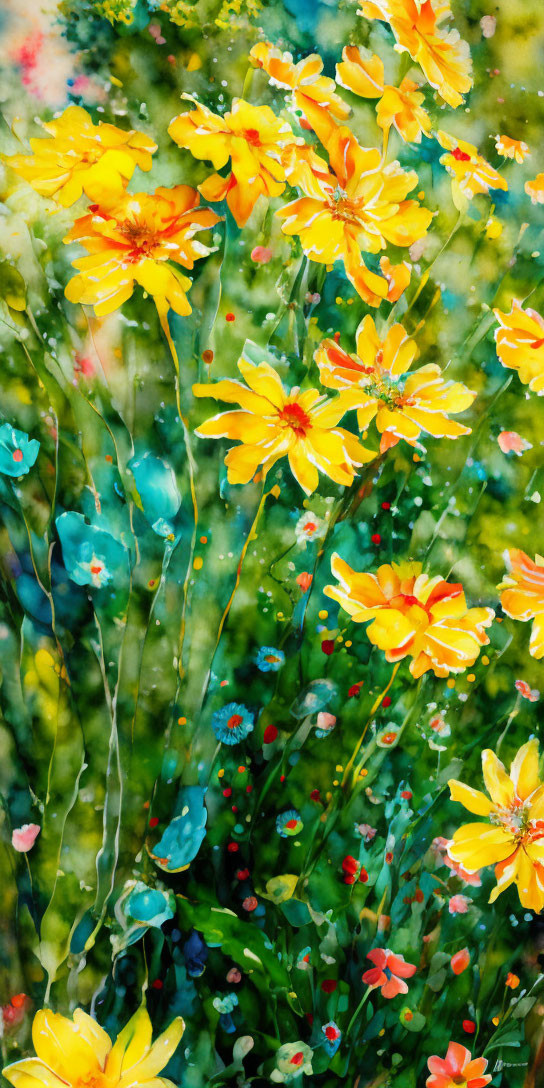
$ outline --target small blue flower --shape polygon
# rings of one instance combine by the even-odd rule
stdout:
[[[0,426],[0,472],[8,476],[17,478],[27,474],[36,461],[40,445],[39,441],[29,438],[28,434],[14,428],[6,422]]]
[[[285,661],[285,654],[280,650],[273,647],[263,646],[258,651],[255,658],[255,663],[262,672],[277,672],[283,665]]]
[[[254,715],[242,704],[231,702],[215,712],[212,717],[212,727],[217,739],[228,745],[234,745],[245,739],[254,728]]]
[[[330,1057],[334,1056],[341,1042],[342,1034],[340,1030],[334,1021],[330,1021],[321,1027],[324,1036],[323,1045]]]
[[[203,974],[208,956],[208,948],[201,935],[198,931],[193,929],[182,949],[186,967],[187,973],[190,977],[198,977]]]
[[[213,999],[213,1007],[219,1012],[225,1014],[231,1013],[239,1004],[237,994],[232,992],[222,996],[218,996]]]
[[[126,916],[136,922],[141,924],[158,928],[166,921],[174,917],[174,899],[171,893],[150,888],[142,882],[138,881],[133,888],[124,904],[123,909]]]
[[[281,837],[291,837],[296,835],[303,829],[303,822],[299,813],[294,809],[286,811],[278,816],[276,820],[276,829]]]
[[[88,523],[82,514],[71,511],[66,512],[56,519],[56,525],[62,548],[64,564],[71,579],[79,585],[90,585],[98,589],[124,578],[128,572],[128,554],[123,544],[108,532]]]

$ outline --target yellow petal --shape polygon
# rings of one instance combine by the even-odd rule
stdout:
[[[9,1065],[3,1069],[3,1076],[16,1088],[65,1088],[67,1081],[62,1079],[38,1058],[28,1058]]]
[[[487,749],[482,752],[482,768],[486,789],[495,805],[505,808],[511,804],[515,796],[514,784],[507,774],[502,763],[491,749]]]
[[[539,744],[537,738],[532,738],[519,749],[511,765],[510,772],[511,779],[514,784],[517,796],[522,800],[528,798],[537,788],[540,784],[539,775]]]
[[[497,827],[483,823],[473,823],[462,826],[454,835],[452,841],[448,847],[448,854],[453,860],[459,862],[468,872],[475,872],[484,867],[503,861],[512,853],[515,846],[515,841],[512,834],[502,827]]]
[[[177,1017],[153,1044],[147,1053],[137,1064],[130,1067],[124,1066],[124,1070],[119,1083],[119,1088],[127,1088],[131,1085],[142,1085],[156,1077],[167,1064],[174,1053],[182,1037],[185,1027],[182,1017]]]
[[[108,1057],[105,1069],[106,1076],[113,1082],[118,1081],[124,1072],[133,1068],[144,1056],[150,1048],[152,1036],[152,1027],[150,1018],[146,1009],[142,1005],[130,1019],[120,1033]]]
[[[489,799],[482,792],[471,787],[457,780],[448,780],[452,800],[459,802],[469,811],[477,815],[488,816],[493,810],[493,806]]]
[[[32,1040],[37,1056],[63,1079],[69,1080],[75,1067],[81,1077],[90,1076],[99,1070],[99,1063],[93,1047],[74,1022],[60,1014],[44,1009],[37,1012],[34,1018],[32,1029]]]

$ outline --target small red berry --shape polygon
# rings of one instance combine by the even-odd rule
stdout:
[[[321,650],[325,655],[330,656],[334,651],[334,641],[329,639],[325,639],[321,644]]]
[[[228,312],[225,316],[225,320],[230,323],[235,321],[235,316],[232,312]]]
[[[389,502],[383,502],[381,505],[381,506],[384,511],[388,511],[390,509],[391,505]]]
[[[321,986],[322,991],[329,994],[335,991],[337,987],[337,981],[334,979],[326,979],[322,981]]]
[[[379,545],[381,542],[381,535],[377,533],[373,533],[371,537],[371,542],[376,545]]]
[[[265,744],[272,743],[276,739],[278,735],[278,731],[275,725],[271,724],[266,727],[264,732],[263,739]]]
[[[466,1033],[470,1034],[474,1034],[476,1027],[475,1022],[466,1018],[462,1023],[463,1029]]]
[[[390,696],[385,696],[382,702],[383,707],[386,708],[390,706],[392,701]]]
[[[157,817],[151,817],[149,821],[149,827],[151,828],[155,828],[159,823],[159,818]]]
[[[235,842],[232,842],[228,844],[227,848],[228,852],[232,853],[236,853],[239,849],[239,845]]]

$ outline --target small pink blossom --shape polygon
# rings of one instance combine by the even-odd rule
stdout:
[[[515,680],[515,689],[522,695],[522,697],[532,702],[538,701],[540,694],[539,689],[531,689],[528,683],[522,680]]]
[[[471,898],[461,894],[457,894],[452,896],[448,904],[449,913],[454,915],[467,913],[469,905],[472,901]]]
[[[267,264],[273,256],[271,248],[258,245],[253,248],[251,252],[251,258],[255,263],[262,264]]]
[[[532,448],[532,444],[523,438],[516,431],[502,431],[499,435],[497,440],[500,448],[503,453],[507,454],[512,452],[519,456],[525,451]]]
[[[355,832],[362,838],[367,842],[369,842],[373,840],[377,833],[377,829],[368,824],[365,823],[355,824]]]
[[[19,828],[12,831],[12,845],[16,851],[26,853],[32,848],[41,829],[39,825],[35,824],[24,824]]]
[[[417,966],[406,962],[401,954],[395,954],[390,949],[374,948],[366,956],[376,965],[362,975],[362,981],[373,989],[379,987],[384,998],[390,999],[401,993],[405,995],[408,991],[408,986],[404,980],[413,976],[417,970]]]
[[[318,729],[325,732],[333,729],[336,723],[336,716],[326,711],[320,711],[317,715],[316,723]]]
[[[233,966],[229,971],[226,977],[226,981],[232,984],[236,984],[241,981],[242,975],[239,969]]]

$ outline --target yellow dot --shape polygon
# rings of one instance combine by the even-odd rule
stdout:
[[[452,688],[455,686],[455,680],[450,678],[450,679],[447,680],[446,685],[447,687],[451,689]]]
[[[218,770],[218,777],[221,778],[224,776],[225,772],[226,771],[222,768]]]
[[[319,611],[318,616],[319,618],[325,620],[328,616],[328,611],[324,609],[323,609]]]
[[[203,565],[203,561],[202,557],[198,556],[194,558],[193,565],[193,569],[197,570],[201,569]]]
[[[471,673],[467,675],[467,682],[471,683],[475,681],[476,677],[474,673]]]
[[[385,1028],[382,1028],[379,1032],[378,1034],[380,1037],[384,1035],[385,1033]]]
[[[497,1016],[496,1016],[492,1018],[492,1022],[494,1026],[497,1026],[499,1024],[500,1020],[501,1019]]]
[[[342,635],[338,635],[336,638],[336,642],[341,643],[343,643],[343,637]]]
[[[413,462],[416,463],[420,461],[421,460],[420,456],[416,453],[414,453],[413,458]]]
[[[347,302],[348,305],[353,305],[354,301],[354,299],[353,298],[349,298]]]
[[[185,725],[187,721],[186,717],[181,717],[179,718],[178,719],[178,724],[181,725]]]
[[[336,765],[335,770],[338,772],[342,772],[343,770],[343,765],[338,765],[340,764]]]
[[[333,781],[333,786],[337,787],[339,785],[339,781],[336,779],[334,780]]]
[[[204,543],[203,544],[207,543],[208,538],[206,537],[208,536],[201,536],[200,539],[200,543]]]
[[[327,802],[331,800],[332,796],[332,793],[329,791],[327,791],[325,795],[326,800]]]
[[[281,611],[277,613],[277,619],[281,619],[280,620],[284,618],[284,615]]]
[[[360,777],[363,778],[367,776],[368,775],[368,771],[366,768],[362,768],[360,772]]]
[[[350,648],[352,645],[352,641],[350,640],[346,640],[345,645],[346,648]]]
[[[423,200],[425,196],[425,192],[422,190],[421,189],[417,195],[419,200]]]
[[[489,663],[489,658],[486,656],[488,655],[483,655],[481,659],[482,664],[486,667]]]
[[[339,296],[337,296],[335,300],[335,302],[337,305],[341,305],[343,301],[343,299]]]

